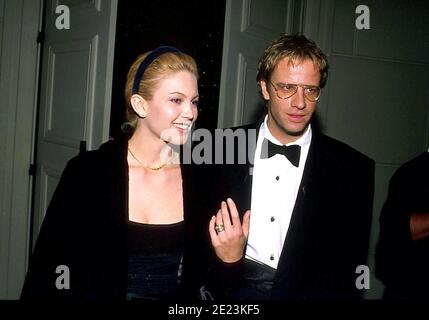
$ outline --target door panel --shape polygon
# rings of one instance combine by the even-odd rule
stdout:
[[[37,145],[37,158],[35,200],[35,217],[33,227],[33,241],[37,238],[38,232],[48,205],[67,161],[79,153],[80,141],[86,141],[88,149],[95,149],[108,139],[113,65],[113,55],[116,20],[117,0],[106,1],[94,0],[47,0],[45,16],[46,20],[39,117],[39,127]],[[67,5],[70,10],[70,29],[58,30],[54,24],[59,15],[55,12],[57,5]]]
[[[218,127],[227,127],[250,123],[254,121],[256,116],[262,112],[265,107],[261,99],[256,81],[256,75],[258,59],[270,42],[284,32],[292,30],[294,10],[302,5],[300,1],[268,0],[227,0],[226,7],[223,54],[218,121]]]
[[[94,77],[91,81],[87,81],[90,68],[92,63],[91,58],[91,43],[86,41],[78,41],[65,44],[54,44],[49,47],[49,66],[48,81],[49,85],[46,94],[47,99],[46,104],[47,109],[45,115],[43,141],[47,142],[61,144],[78,150],[80,141],[85,139],[88,124],[86,120],[94,105],[87,101],[92,94],[91,90]]]

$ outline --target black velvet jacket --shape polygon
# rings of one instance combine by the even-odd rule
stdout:
[[[81,154],[68,162],[49,206],[32,256],[30,260],[30,265],[21,296],[25,300],[37,299],[56,300],[126,300],[128,266],[127,261],[128,181],[127,140],[105,142],[98,150]],[[192,221],[202,224],[190,227],[186,220],[195,212],[210,216],[209,212],[202,212],[205,208],[194,208],[193,202],[205,203],[203,199],[194,199],[192,188],[199,186],[192,184],[192,165],[182,165],[185,231],[185,250],[193,250],[194,245],[203,238],[205,245],[209,245],[208,232],[208,220],[196,218]],[[184,276],[182,282],[184,292],[181,299],[200,299],[200,288],[208,275],[209,261],[192,256],[183,263]],[[56,273],[56,268],[61,265],[68,266],[70,273],[70,289],[57,290],[56,283],[62,272]],[[186,272],[186,264],[196,263],[192,273]],[[204,250],[210,257],[214,257],[212,248],[208,246]]]

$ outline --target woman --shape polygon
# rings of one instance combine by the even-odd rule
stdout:
[[[192,184],[178,154],[171,146],[184,144],[197,117],[197,107],[199,98],[197,85],[198,73],[195,61],[189,56],[172,47],[160,47],[138,57],[129,70],[125,90],[128,123],[132,133],[129,139],[108,141],[97,150],[78,155],[68,163],[49,206],[33,255],[22,293],[22,299],[171,299],[177,297],[181,284],[181,260],[185,245],[184,207],[188,208],[191,197],[183,197]],[[228,231],[239,247],[243,245],[243,236],[238,232]],[[218,247],[222,249],[226,244],[224,240]],[[224,258],[221,250],[219,258]]]

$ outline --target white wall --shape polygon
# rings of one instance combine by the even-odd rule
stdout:
[[[4,0],[0,0],[0,62],[1,60],[1,53],[3,32],[4,14]],[[1,64],[0,66],[0,73],[1,71]]]
[[[25,274],[28,250],[27,245],[29,222],[29,214],[31,187],[31,181],[28,171],[32,156],[32,142],[34,135],[34,120],[37,74],[38,47],[36,41],[39,23],[41,0],[0,0],[0,42],[1,46],[0,61],[0,299],[18,299]]]
[[[5,247],[6,241],[4,236],[5,224],[5,216],[3,207],[4,199],[4,186],[5,176],[4,172],[5,168],[5,153],[3,141],[4,140],[0,139],[0,299],[4,299],[6,295],[6,289],[4,285],[6,278],[6,265],[1,261],[5,261]],[[4,14],[4,0],[0,0],[0,80],[1,78],[1,66],[3,46],[2,40],[3,36]],[[3,102],[0,106],[0,133],[3,137],[4,130],[3,129],[5,125],[6,121],[6,117],[3,116]]]
[[[370,30],[358,30],[355,26],[357,1],[351,0],[307,0],[307,7],[304,32],[312,38],[328,53],[331,68],[327,84],[318,105],[318,116],[325,132],[329,135],[347,143],[376,160],[376,174],[373,219],[368,264],[371,271],[371,289],[365,292],[366,299],[377,299],[381,297],[383,285],[374,275],[375,264],[374,255],[379,233],[379,215],[387,193],[388,182],[395,170],[403,163],[427,149],[429,129],[429,103],[428,99],[429,79],[429,21],[426,16],[429,11],[429,1],[365,1],[370,13]]]

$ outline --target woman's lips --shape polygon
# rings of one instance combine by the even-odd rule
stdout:
[[[191,125],[189,124],[182,124],[176,123],[172,125],[181,133],[187,133],[190,129]]]

